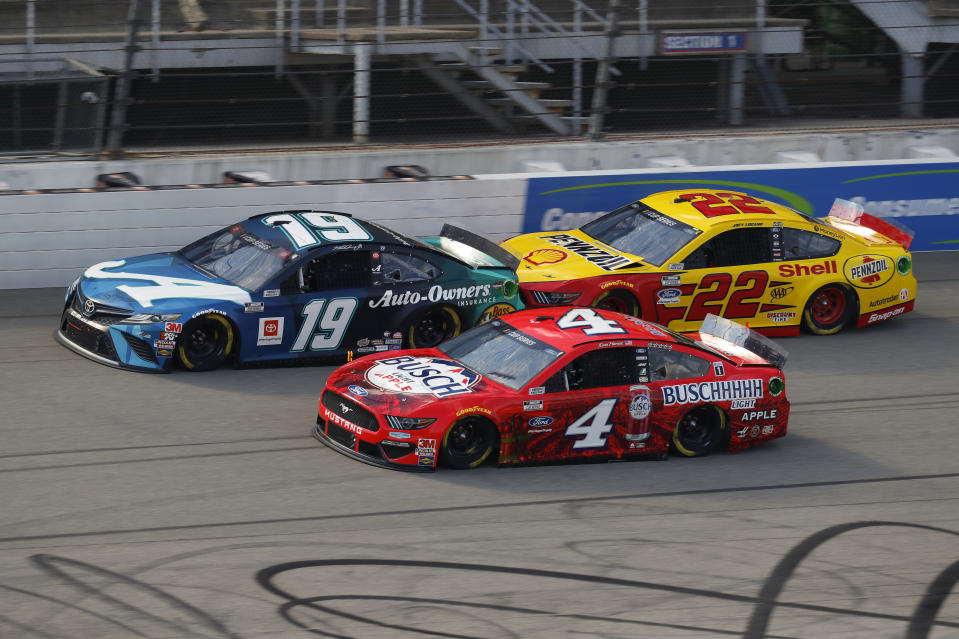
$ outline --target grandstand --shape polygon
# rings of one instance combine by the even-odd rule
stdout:
[[[257,148],[403,142],[438,143],[469,140],[594,138],[611,133],[636,134],[694,129],[781,128],[842,118],[955,118],[959,101],[953,51],[959,44],[959,1],[919,0],[778,2],[762,0],[361,0],[129,0],[0,0],[0,154],[13,157],[52,153],[94,154],[149,149],[186,149],[213,146]]]

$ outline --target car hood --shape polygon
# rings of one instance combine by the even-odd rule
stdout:
[[[544,232],[521,235],[507,240],[501,245],[522,261],[516,272],[520,282],[541,281],[558,281],[614,274],[622,271],[637,272],[656,270],[642,261],[639,257],[627,253],[623,253],[592,238],[578,230],[558,232]]]
[[[435,349],[422,349],[371,354],[358,359],[337,369],[327,380],[327,387],[353,400],[372,407],[387,414],[402,415],[414,415],[425,409],[435,412],[435,406],[438,400],[458,399],[479,401],[479,395],[491,386],[484,377],[464,367]]]
[[[155,310],[159,306],[168,306],[170,300],[190,300],[216,302],[230,302],[242,305],[251,301],[250,292],[215,276],[208,275],[194,267],[185,259],[174,253],[159,253],[104,262],[89,267],[81,276],[80,285],[84,296],[113,307],[134,310]]]

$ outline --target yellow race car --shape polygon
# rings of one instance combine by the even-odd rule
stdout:
[[[770,336],[796,335],[802,325],[817,334],[833,334],[848,326],[866,326],[913,310],[917,286],[908,249],[912,232],[867,214],[851,202],[838,199],[827,217],[817,219],[770,201],[731,191],[701,189],[658,192],[604,215],[575,230],[524,234],[509,239],[501,245],[522,260],[517,272],[523,300],[529,307],[561,305],[592,306],[623,312],[652,320],[678,331],[696,331],[709,313],[732,319]]]

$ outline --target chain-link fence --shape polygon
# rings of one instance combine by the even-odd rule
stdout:
[[[888,126],[919,120],[941,122],[959,116],[959,1],[873,0],[795,2],[751,0],[420,0],[75,0],[0,0],[0,154],[90,153],[157,149],[316,146],[358,143],[422,143],[735,130],[739,127],[780,128],[829,128],[850,126],[849,120],[881,120]]]

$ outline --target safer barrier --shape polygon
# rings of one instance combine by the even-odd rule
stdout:
[[[0,191],[0,289],[66,286],[87,266],[108,259],[176,249],[207,233],[254,214],[285,209],[333,210],[380,222],[405,234],[419,235],[437,234],[445,221],[467,228],[498,241],[522,231],[571,229],[604,212],[652,192],[677,188],[725,188],[756,193],[815,216],[824,215],[835,197],[861,202],[868,212],[910,226],[916,233],[913,251],[959,249],[959,200],[952,180],[959,171],[959,161],[891,161],[641,170],[464,176],[421,180],[338,180],[322,182],[286,182],[269,185],[189,185],[111,189],[63,189]]]

